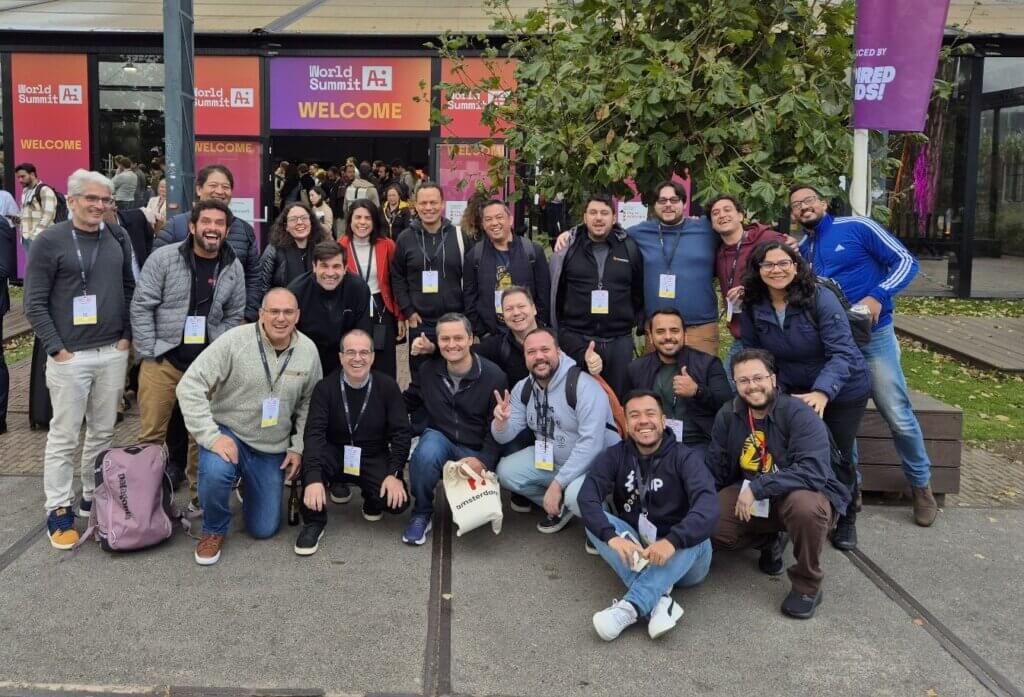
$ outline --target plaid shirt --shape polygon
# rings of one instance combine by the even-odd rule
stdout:
[[[29,240],[33,240],[45,229],[51,226],[54,222],[57,204],[57,198],[50,186],[40,182],[32,189],[24,193],[33,192],[28,195],[23,194],[23,201],[20,226],[22,237]]]

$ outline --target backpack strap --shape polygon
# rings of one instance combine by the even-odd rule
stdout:
[[[460,277],[460,288],[464,289],[464,267],[466,254],[465,247],[465,242],[462,231],[456,227],[456,238],[458,246],[460,258],[460,266],[461,270]]]
[[[524,407],[528,405],[530,398],[532,394],[533,384],[532,378],[527,378],[523,386],[520,397],[522,403]]]
[[[577,405],[577,393],[578,385],[582,369],[577,365],[573,365],[569,370],[566,378],[565,387],[565,394],[567,403],[570,409],[575,410]]]
[[[528,259],[531,268],[535,266],[536,262],[536,252],[534,244],[524,236],[519,237],[520,243],[524,250]]]
[[[472,263],[474,270],[479,270],[479,267],[482,260],[482,250],[483,244],[479,243],[472,247],[466,256],[466,260]],[[461,232],[460,234],[460,241],[461,239]]]

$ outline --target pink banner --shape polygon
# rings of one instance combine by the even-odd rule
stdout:
[[[444,194],[445,204],[445,216],[458,226],[467,202],[475,191],[477,182],[483,182],[485,186],[490,187],[489,171],[489,163],[492,157],[505,157],[504,145],[499,144],[488,147],[477,144],[461,144],[459,145],[438,145],[438,181]]]
[[[261,240],[261,224],[256,220],[264,217],[260,199],[261,167],[261,146],[258,142],[242,141],[212,141],[205,140],[196,142],[195,165],[197,170],[212,164],[223,164],[233,173],[234,183],[230,207],[235,215],[254,226],[257,240]]]

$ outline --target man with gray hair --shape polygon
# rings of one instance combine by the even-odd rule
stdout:
[[[131,340],[130,305],[134,290],[131,249],[122,228],[102,222],[104,214],[113,203],[113,183],[100,173],[78,169],[68,179],[69,219],[42,230],[31,247],[26,273],[24,306],[26,315],[48,355],[45,380],[54,406],[44,457],[44,485],[49,539],[56,549],[70,549],[78,539],[72,511],[74,470],[72,459],[84,419],[86,427],[81,463],[82,497],[78,514],[88,516],[94,484],[92,463],[100,452],[110,447],[123,390]]]

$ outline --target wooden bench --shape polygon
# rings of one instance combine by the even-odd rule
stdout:
[[[961,456],[963,443],[963,413],[961,409],[946,404],[926,394],[910,391],[911,402],[925,438],[925,447],[932,464],[932,488],[935,495],[959,493]],[[863,478],[862,489],[866,492],[898,492],[909,493],[909,485],[904,475],[900,458],[896,451],[888,425],[870,400],[858,434],[859,463]]]

